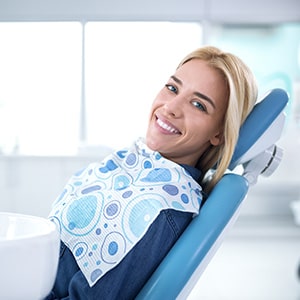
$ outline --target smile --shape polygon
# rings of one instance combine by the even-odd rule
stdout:
[[[161,119],[157,118],[157,124],[162,128],[167,131],[171,133],[178,134],[181,132],[177,129],[163,122]]]

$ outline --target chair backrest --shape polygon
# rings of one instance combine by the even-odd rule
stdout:
[[[225,174],[211,192],[201,210],[199,216],[195,217],[141,291],[136,299],[154,300],[161,299],[186,299],[224,238],[224,235],[233,224],[237,218],[241,205],[247,194],[249,185],[249,178],[256,177],[270,167],[273,163],[281,159],[276,159],[276,153],[281,155],[280,151],[270,150],[281,135],[284,122],[284,109],[288,102],[288,95],[283,89],[274,89],[263,98],[255,107],[241,128],[238,143],[229,169],[233,170],[237,165],[243,164],[247,176],[243,176],[232,173]],[[252,166],[251,161],[255,161]]]

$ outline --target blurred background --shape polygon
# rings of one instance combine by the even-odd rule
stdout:
[[[69,176],[93,161],[100,160],[114,149],[129,145],[137,136],[143,136],[146,128],[149,108],[157,93],[185,55],[199,46],[210,44],[237,54],[247,63],[257,77],[260,98],[271,88],[284,88],[290,95],[290,103],[286,110],[287,120],[282,138],[278,144],[284,151],[284,158],[278,169],[270,178],[260,178],[258,184],[251,189],[237,222],[192,293],[189,299],[300,300],[300,289],[297,271],[300,258],[300,202],[300,2],[296,0],[239,1],[235,0],[138,1],[56,0],[49,1],[27,0],[0,0],[0,210],[36,215],[46,217],[54,200],[60,194]]]

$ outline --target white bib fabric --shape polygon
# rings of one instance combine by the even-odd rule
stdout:
[[[115,152],[107,157],[103,162],[90,164],[87,168],[73,176],[67,184],[63,192],[53,205],[49,218],[57,224],[61,234],[61,239],[71,251],[90,286],[94,285],[102,276],[117,265],[144,235],[161,211],[165,209],[173,209],[198,214],[202,198],[200,185],[186,172],[184,168],[173,162],[164,158],[157,152],[150,150],[140,138],[131,148]]]

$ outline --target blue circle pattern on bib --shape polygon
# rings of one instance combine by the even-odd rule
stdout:
[[[110,155],[101,163],[90,164],[87,168],[77,173],[70,179],[62,193],[53,205],[49,218],[58,225],[62,240],[72,252],[80,268],[92,287],[104,274],[117,265],[143,236],[159,214],[161,210],[170,208],[198,214],[202,198],[200,185],[180,166],[162,157],[159,153],[148,149],[140,138],[131,148],[117,151]]]

